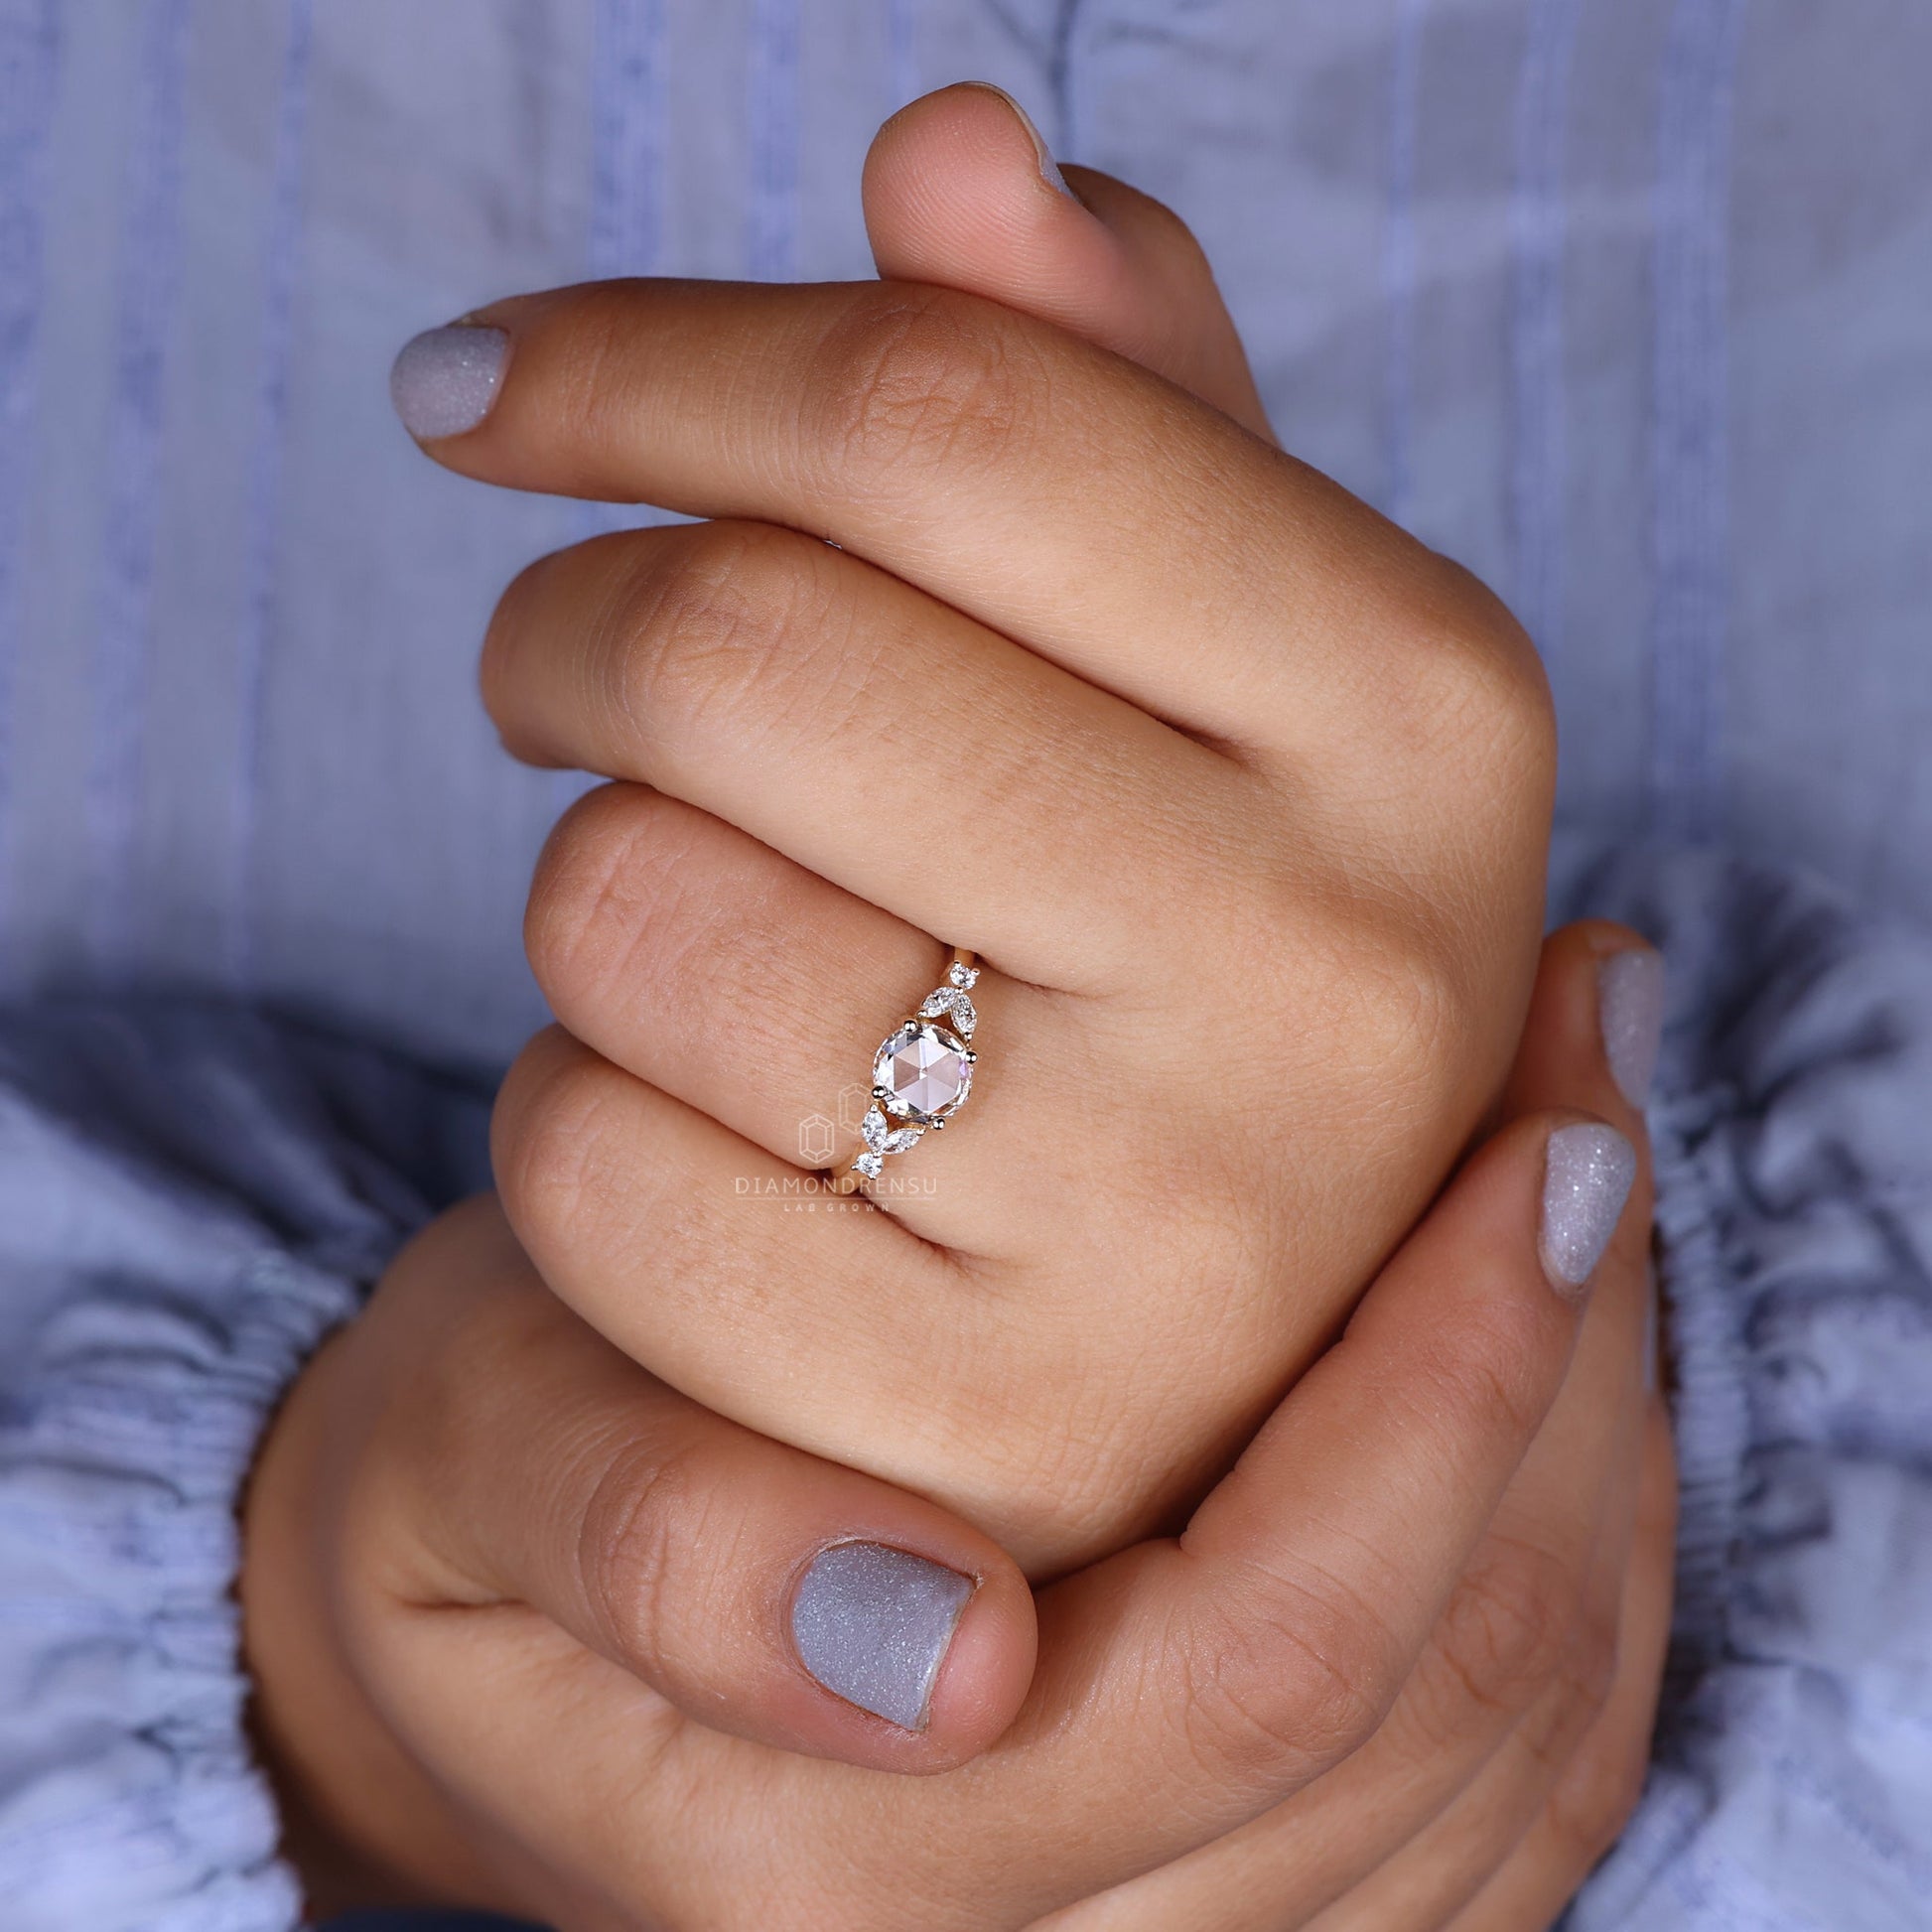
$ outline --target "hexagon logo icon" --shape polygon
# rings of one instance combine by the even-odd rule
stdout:
[[[839,1123],[849,1134],[858,1134],[865,1116],[873,1104],[872,1089],[864,1082],[852,1082],[842,1089],[839,1098]]]

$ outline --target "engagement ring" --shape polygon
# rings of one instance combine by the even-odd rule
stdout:
[[[844,1178],[848,1187],[858,1187],[857,1175],[871,1180],[880,1174],[887,1157],[910,1151],[928,1129],[938,1130],[966,1102],[977,1058],[970,1045],[978,1019],[970,993],[980,974],[972,953],[959,949],[948,969],[946,982],[924,998],[914,1014],[888,1034],[873,1058],[870,1106],[860,1126],[865,1144]]]

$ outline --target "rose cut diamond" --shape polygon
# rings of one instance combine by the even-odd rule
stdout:
[[[902,1026],[887,1037],[874,1058],[873,1088],[890,1112],[927,1126],[956,1110],[969,1095],[974,1060],[961,1038],[945,1028],[917,1021]]]

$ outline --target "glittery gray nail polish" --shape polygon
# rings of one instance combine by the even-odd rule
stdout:
[[[811,1675],[836,1695],[906,1729],[923,1729],[932,1687],[960,1616],[976,1586],[971,1578],[903,1551],[873,1543],[855,1542],[832,1546],[820,1553],[803,1576],[792,1607],[791,1626],[797,1653]]]
[[[1613,1075],[1626,1100],[1640,1108],[1648,1092],[1658,1056],[1664,1013],[1664,963],[1661,954],[1648,948],[1633,948],[1613,953],[1598,963],[1597,976],[1600,1027],[1605,1053]]]
[[[1611,1127],[1596,1122],[1582,1122],[1556,1130],[1548,1141],[1541,1214],[1540,1251],[1547,1275],[1562,1294],[1574,1295],[1587,1283],[1611,1237],[1636,1174],[1636,1155],[1630,1143]]]
[[[456,324],[421,333],[404,345],[391,367],[390,388],[393,405],[405,428],[420,441],[464,434],[483,422],[494,404],[508,356],[509,336],[494,327]]]

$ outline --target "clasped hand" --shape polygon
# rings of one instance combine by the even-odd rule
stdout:
[[[958,87],[888,123],[865,183],[880,284],[783,288],[629,282],[513,299],[468,320],[460,351],[498,370],[477,426],[425,441],[438,462],[492,483],[666,505],[704,521],[604,537],[535,564],[506,593],[484,646],[484,697],[512,753],[609,776],[553,835],[531,895],[529,953],[559,1021],[512,1068],[495,1117],[498,1192],[426,1233],[296,1387],[250,1500],[247,1613],[268,1734],[319,1888],[476,1900],[565,1927],[1060,1927],[1529,1932],[1553,1918],[1633,1801],[1669,1616],[1668,1432],[1642,1377],[1648,1195],[1628,1026],[1611,1065],[1599,1007],[1655,980],[1636,935],[1593,925],[1537,943],[1554,759],[1547,696],[1529,644],[1486,591],[1276,447],[1199,250],[1167,210],[1087,170],[1067,194],[1000,95]],[[883,1024],[937,980],[946,941],[981,953],[987,1063],[957,1130],[914,1151],[931,1184],[809,1224],[758,1204],[797,1177],[797,1126],[861,1073]]]

